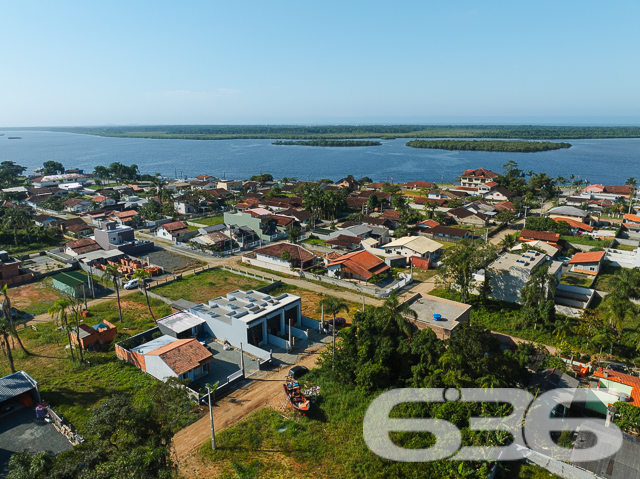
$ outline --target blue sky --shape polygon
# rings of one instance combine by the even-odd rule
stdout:
[[[640,4],[637,0],[609,2],[595,1],[380,1],[207,1],[15,2],[0,2],[0,126],[38,126],[172,124],[467,123],[640,124],[640,27]]]

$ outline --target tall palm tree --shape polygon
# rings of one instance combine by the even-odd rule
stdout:
[[[15,373],[15,367],[11,350],[11,347],[8,339],[10,334],[11,328],[9,322],[5,316],[0,316],[0,338],[1,340],[0,345],[5,352],[9,363],[10,368],[12,373]]]
[[[408,337],[410,337],[412,333],[412,329],[411,325],[406,318],[417,319],[417,313],[406,303],[400,303],[398,296],[396,291],[393,291],[387,299],[383,302],[382,309],[385,315],[390,322],[396,323],[400,330]]]
[[[620,340],[625,320],[633,317],[637,311],[637,306],[629,300],[620,298],[613,294],[608,294],[605,298],[602,304],[602,310],[604,314],[604,318],[609,320],[609,324],[616,330],[619,341]]]
[[[2,308],[2,313],[7,320],[9,324],[10,330],[11,335],[17,339],[18,343],[23,351],[26,355],[30,355],[29,351],[27,351],[21,340],[21,339],[15,327],[11,313],[11,305],[10,300],[7,293],[8,288],[7,285],[4,285],[1,291],[3,297]]]
[[[142,283],[142,287],[144,290],[146,300],[149,312],[153,320],[157,325],[157,321],[151,309],[148,295],[148,291],[146,281],[146,279],[150,277],[150,274],[145,270],[141,268],[136,270],[133,277],[137,279]]]
[[[500,246],[505,250],[509,250],[517,244],[517,233],[513,233],[515,234],[506,234],[500,242]]]
[[[330,297],[320,301],[320,304],[327,313],[333,315],[332,332],[333,340],[332,363],[332,368],[334,367],[335,349],[335,342],[336,320],[337,315],[342,311],[349,312],[349,309],[348,305],[337,298],[334,297]]]
[[[71,302],[69,298],[61,298],[63,299],[56,300],[54,304],[49,308],[48,313],[52,318],[57,317],[60,323],[65,329],[67,333],[69,346],[71,355],[72,361],[75,361],[72,342],[71,340],[70,327],[68,323],[68,314],[67,310],[71,307]]]
[[[105,272],[109,279],[109,280],[114,286],[116,292],[118,309],[120,322],[122,325],[123,321],[120,302],[119,287],[119,282],[122,275],[116,264],[110,264],[106,267]]]
[[[24,210],[20,209],[7,209],[4,214],[2,218],[2,227],[8,229],[13,229],[14,241],[15,246],[19,246],[18,245],[17,229],[23,229],[27,230],[28,226],[32,223],[28,215]]]

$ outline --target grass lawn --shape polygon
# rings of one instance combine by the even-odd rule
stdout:
[[[593,281],[594,277],[578,277],[570,275],[562,275],[561,279],[561,283],[572,286],[578,286],[588,288],[590,287]]]
[[[635,251],[638,247],[639,246],[634,246],[623,244],[616,244],[613,248],[618,250],[627,251]]]
[[[584,245],[605,248],[609,247],[612,241],[610,240],[606,241],[600,240],[594,240],[590,238],[581,236],[560,236],[560,239],[564,240],[569,243],[575,245]]]
[[[209,226],[220,224],[224,222],[224,218],[222,214],[218,214],[218,215],[209,216],[209,217],[200,218],[192,220],[195,223],[201,224]]]
[[[420,478],[457,477],[459,463],[445,460],[432,463],[409,463],[389,461],[378,456],[369,450],[364,440],[362,427],[364,416],[372,398],[353,388],[323,380],[312,371],[302,383],[320,384],[321,392],[307,417],[303,417],[287,409],[283,412],[268,408],[257,411],[234,427],[223,430],[216,435],[217,451],[212,450],[210,441],[206,441],[196,452],[204,464],[212,469],[208,473],[217,477],[304,478],[352,478],[385,477]],[[537,467],[527,466],[526,472],[521,472],[525,467],[511,467],[509,479],[555,478]],[[486,477],[489,467],[482,472],[473,477]]]
[[[599,273],[592,287],[597,290],[608,292],[611,292],[613,289],[610,282],[613,277],[620,268],[613,267],[605,261],[604,267]]]
[[[190,275],[179,280],[157,288],[153,288],[152,292],[173,300],[183,299],[197,303],[207,302],[209,300],[237,289],[247,290],[259,288],[269,284],[265,282],[244,276],[234,274],[221,269],[215,269],[194,275]]]
[[[302,241],[301,242],[301,243],[308,244],[316,245],[320,245],[321,246],[325,244],[325,241],[320,239],[306,239]]]
[[[130,392],[137,396],[143,395],[147,387],[158,381],[135,367],[117,359],[112,348],[104,352],[84,351],[85,358],[90,364],[71,363],[69,352],[65,347],[68,343],[66,332],[57,330],[55,323],[51,322],[36,324],[37,331],[30,328],[20,329],[19,333],[27,349],[34,355],[27,356],[18,349],[13,349],[16,370],[23,369],[38,382],[43,399],[59,414],[65,418],[83,434],[86,434],[86,422],[90,415],[90,410],[101,401],[118,392]],[[106,319],[118,327],[119,334],[117,339],[140,332],[155,326],[148,312],[144,295],[139,292],[126,297],[121,302],[124,326],[119,322],[117,308],[115,300],[105,302],[90,308],[92,315],[85,319],[86,324],[93,325]],[[172,312],[167,304],[157,300],[150,299],[156,319]],[[1,356],[0,365],[0,377],[10,373],[7,360]]]

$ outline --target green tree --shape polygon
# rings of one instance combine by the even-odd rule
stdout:
[[[3,349],[9,363],[11,373],[15,373],[15,369],[13,357],[9,340],[9,336],[11,335],[12,331],[11,325],[7,317],[6,318],[3,314],[0,318],[0,339],[2,339],[2,343],[0,343],[1,349]]]
[[[48,313],[52,318],[56,318],[56,324],[63,326],[67,334],[69,348],[72,362],[75,361],[73,350],[73,344],[71,338],[71,328],[68,322],[68,310],[71,306],[71,302],[70,299],[65,297],[55,301],[53,305],[48,309]]]
[[[148,310],[153,320],[157,325],[157,321],[155,317],[151,308],[148,295],[148,291],[147,280],[150,276],[149,272],[142,268],[135,270],[133,277],[139,280],[144,291]]]
[[[414,310],[405,302],[400,303],[397,293],[394,289],[382,305],[383,314],[387,317],[390,322],[396,323],[398,329],[404,333],[407,337],[411,337],[412,331],[412,326],[407,319],[411,319],[416,320],[418,316],[415,310]]]
[[[44,169],[43,171],[43,175],[47,175],[64,174],[65,170],[64,166],[59,162],[53,161],[45,161],[43,164]]]
[[[371,194],[367,200],[367,210],[370,211],[376,211],[380,206],[380,202],[376,194]]]
[[[558,284],[558,280],[557,276],[549,273],[550,263],[545,263],[534,268],[527,282],[521,292],[521,300],[523,304],[522,313],[524,318],[528,321],[533,320],[534,324],[534,329],[537,329],[538,319],[542,318],[545,324],[552,324],[555,320],[555,304],[552,298],[555,296],[555,290]]]
[[[14,245],[18,247],[18,230],[22,229],[26,231],[28,227],[33,223],[24,209],[5,209],[1,221],[2,228],[5,229],[12,230],[14,238]]]
[[[10,299],[8,295],[8,285],[5,284],[0,291],[1,291],[3,297],[2,306],[2,313],[9,323],[11,335],[16,338],[20,347],[25,354],[26,355],[31,355],[30,351],[27,351],[18,333],[14,323],[11,308],[11,303]]]
[[[299,229],[294,223],[291,223],[287,228],[287,234],[291,243],[296,245],[301,235],[300,227]]]
[[[8,466],[9,472],[6,479],[33,479],[44,478],[51,470],[55,463],[55,459],[50,453],[45,451],[34,453],[24,451],[12,455],[9,461]]]
[[[120,322],[122,325],[123,321],[120,300],[119,290],[120,284],[120,279],[122,275],[116,264],[110,264],[106,267],[105,272],[109,280],[113,285],[116,292],[118,309]]]
[[[347,304],[335,297],[330,297],[320,301],[320,305],[326,313],[333,316],[332,331],[332,339],[333,343],[332,352],[332,364],[335,358],[335,340],[336,322],[336,318],[339,313],[343,311],[345,312],[349,312],[349,308]]]

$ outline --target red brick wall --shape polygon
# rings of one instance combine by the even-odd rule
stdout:
[[[141,369],[141,370],[146,371],[145,356],[125,349],[117,345],[115,347],[116,354],[119,358],[127,361]]]

